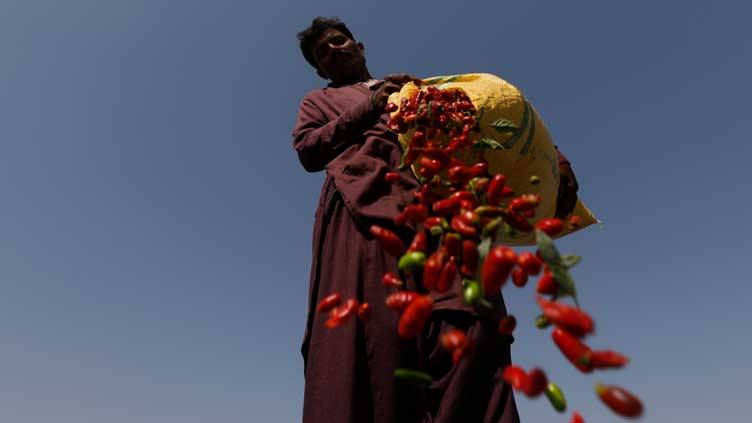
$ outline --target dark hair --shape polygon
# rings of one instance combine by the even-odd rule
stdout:
[[[314,45],[321,35],[328,29],[333,28],[340,31],[354,41],[354,37],[345,24],[337,18],[316,17],[312,22],[310,27],[298,33],[297,37],[300,42],[300,48],[304,57],[312,66],[318,70],[318,66],[311,50]]]

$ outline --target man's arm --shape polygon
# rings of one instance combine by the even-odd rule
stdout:
[[[556,147],[557,158],[560,172],[560,181],[557,198],[557,208],[555,214],[556,217],[563,218],[570,214],[574,210],[577,200],[578,183],[570,163],[566,156]]]
[[[324,114],[310,97],[306,96],[302,101],[293,132],[293,147],[297,152],[302,165],[308,172],[315,172],[323,170],[327,164],[352,143],[353,139],[362,133],[365,125],[376,113],[370,98],[366,97],[362,102],[356,104],[332,121],[328,121]]]

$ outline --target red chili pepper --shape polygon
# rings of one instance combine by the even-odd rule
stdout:
[[[481,177],[477,178],[474,178],[471,182],[471,184],[474,180],[474,191],[477,193],[483,193],[487,190],[490,183],[490,179],[487,177]]]
[[[368,320],[371,314],[371,310],[370,306],[366,301],[359,306],[357,313],[359,319],[364,322]]]
[[[508,206],[510,210],[518,212],[522,212],[534,209],[536,207],[540,204],[541,199],[540,195],[526,194],[521,196],[514,198],[510,201],[509,206]]]
[[[509,365],[504,369],[503,376],[504,381],[511,385],[515,390],[524,392],[529,384],[529,379],[527,374],[521,367],[513,365]]]
[[[537,397],[545,391],[548,384],[548,380],[546,375],[541,368],[533,368],[528,374],[528,383],[526,388],[524,392],[527,396],[532,397]]]
[[[593,370],[592,361],[592,352],[590,348],[570,333],[556,326],[552,332],[552,338],[554,342],[566,358],[583,373],[589,373]]]
[[[428,290],[433,290],[437,289],[439,281],[444,265],[443,255],[437,250],[437,251],[430,255],[424,264],[423,277],[423,287]]]
[[[554,278],[552,273],[550,271],[546,271],[541,277],[538,282],[537,286],[536,291],[541,294],[552,295],[556,295],[558,291],[558,286]]]
[[[530,252],[525,252],[521,253],[518,257],[518,265],[525,270],[528,275],[538,275],[541,269],[543,263],[540,259]]]
[[[457,165],[450,168],[449,169],[447,174],[451,182],[458,183],[465,183],[473,177],[471,168],[465,165]],[[479,174],[474,176],[480,176]]]
[[[629,358],[615,351],[609,350],[597,350],[592,352],[592,364],[594,369],[621,368],[629,362]]]
[[[507,198],[512,197],[516,194],[515,193],[509,186],[505,186],[502,188],[501,197],[503,198]]]
[[[464,222],[468,225],[476,225],[480,223],[480,216],[472,209],[468,208],[463,211],[458,215],[462,220]]]
[[[513,270],[512,275],[512,280],[514,285],[518,287],[523,287],[527,284],[528,277],[527,273],[521,268],[518,267]]]
[[[475,205],[469,208],[474,209],[477,205],[477,199],[473,193],[469,191],[464,190],[460,190],[455,192],[451,194],[449,198],[455,199],[458,201],[465,200],[470,202]]]
[[[405,309],[400,318],[398,325],[398,334],[401,339],[413,339],[422,330],[431,315],[433,305],[433,301],[429,295],[421,295],[414,299]]]
[[[325,323],[325,326],[330,329],[335,328],[341,325],[353,315],[357,312],[358,306],[358,301],[354,299],[348,299],[343,305],[336,308],[332,309],[330,313],[329,318]]]
[[[502,192],[505,186],[506,179],[504,174],[495,174],[491,181],[486,192],[486,198],[489,205],[498,205],[501,197]]]
[[[561,219],[555,218],[548,218],[540,221],[534,226],[539,229],[545,233],[550,236],[554,236],[559,233],[563,230],[563,223]]]
[[[455,214],[459,211],[460,205],[458,200],[453,198],[449,198],[434,202],[432,206],[433,213],[437,215],[444,216],[449,216]]]
[[[404,285],[403,281],[399,277],[398,275],[392,272],[388,272],[383,275],[382,280],[382,285],[390,287],[400,287]]]
[[[594,331],[594,323],[591,317],[587,313],[580,309],[560,302],[552,301],[548,301],[539,296],[537,301],[545,317],[556,326],[564,328],[575,336],[582,337]]]
[[[458,215],[453,217],[451,221],[451,228],[456,232],[466,238],[474,238],[477,234],[477,229],[474,227],[468,224]]]
[[[576,411],[574,411],[571,419],[570,423],[585,423],[585,421],[583,417]]]
[[[316,309],[317,312],[326,312],[331,310],[337,306],[341,303],[341,296],[338,292],[333,294],[329,295],[322,299],[319,303]]]
[[[409,246],[407,251],[410,252],[417,251],[426,252],[427,246],[427,238],[425,232],[419,230],[415,235],[410,246]]]
[[[423,153],[423,149],[419,147],[410,147],[404,157],[403,163],[405,166],[409,166],[413,164],[418,157]]]
[[[477,269],[479,258],[479,253],[477,248],[477,244],[471,240],[464,240],[462,244],[462,260],[461,271],[464,275],[473,276]]]
[[[407,214],[409,220],[416,224],[422,223],[428,216],[428,211],[427,207],[423,204],[411,204],[406,207],[403,212]]]
[[[442,227],[442,228],[447,227],[447,220],[441,217],[431,216],[433,217],[428,217],[424,222],[425,227],[430,228],[437,226]]]
[[[450,159],[449,160],[449,155],[445,152],[439,147],[429,147],[425,150],[424,154],[430,158],[439,162],[442,164],[442,167],[448,163]]]
[[[596,383],[595,390],[600,399],[616,414],[625,417],[632,418],[636,418],[642,415],[643,411],[643,406],[639,398],[627,390],[619,386],[607,385]]]
[[[442,245],[446,248],[447,252],[450,256],[455,256],[459,257],[462,253],[462,239],[459,234],[453,233],[447,233],[443,239]]]
[[[443,293],[448,292],[454,282],[458,272],[457,266],[454,257],[450,257],[447,263],[445,264],[438,281],[437,290],[439,293]]]
[[[507,315],[500,319],[498,330],[499,334],[504,335],[511,335],[516,327],[517,321],[516,323],[516,318],[512,315]]]
[[[469,171],[470,178],[474,177],[478,177],[487,176],[488,168],[488,163],[484,161],[483,162],[479,162],[472,165]]]
[[[570,216],[568,222],[571,228],[577,228],[579,227],[581,223],[581,219],[579,216],[573,215],[574,216]]]
[[[439,173],[443,168],[443,164],[439,161],[424,156],[419,159],[419,165],[423,168],[429,170],[432,175]]]
[[[428,205],[438,200],[438,198],[431,190],[431,185],[426,183],[422,185],[420,189],[415,195],[415,197],[421,204]]]
[[[506,281],[512,268],[516,262],[516,254],[509,247],[503,246],[498,246],[491,249],[484,261],[481,271],[481,277],[483,285],[483,292],[487,295],[498,292]]]
[[[400,310],[404,309],[411,302],[420,295],[415,291],[399,291],[388,295],[385,301],[386,306],[391,309]]]
[[[370,232],[379,242],[384,250],[395,257],[401,256],[405,251],[405,247],[402,241],[394,232],[376,225],[372,225],[370,228]]]
[[[502,216],[504,221],[508,224],[513,228],[524,232],[528,232],[533,229],[533,225],[528,222],[523,216],[516,212],[507,209]]]
[[[399,182],[401,178],[398,172],[387,172],[384,178],[386,182],[390,183],[394,183]]]
[[[439,338],[441,344],[443,348],[449,352],[453,352],[455,350],[464,346],[467,340],[466,335],[464,332],[458,329],[451,329],[442,333]]]
[[[398,108],[398,106],[396,104],[392,103],[387,103],[385,110],[388,114],[389,113],[396,111]]]

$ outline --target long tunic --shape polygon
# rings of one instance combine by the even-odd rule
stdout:
[[[385,298],[391,291],[379,283],[384,272],[397,271],[395,258],[386,254],[367,229],[375,223],[397,230],[409,242],[410,229],[394,228],[390,222],[412,198],[418,183],[409,170],[401,171],[401,182],[392,185],[384,181],[384,173],[398,170],[401,151],[396,135],[387,129],[387,114],[373,110],[370,101],[371,88],[363,84],[330,86],[309,92],[302,101],[293,133],[293,145],[304,168],[311,172],[327,170],[315,216],[307,324],[301,351],[305,362],[304,423],[325,423],[520,422],[512,391],[501,378],[502,371],[510,362],[511,337],[499,337],[496,323],[478,319],[473,310],[461,301],[461,284],[457,281],[449,292],[434,296],[434,314],[422,334],[415,341],[401,341],[395,332],[400,313],[385,307]],[[328,316],[314,312],[318,301],[333,292],[371,304],[372,315],[365,323],[353,318],[335,330],[323,326]],[[476,345],[471,354],[454,365],[449,354],[439,346],[438,335],[453,326],[464,330]],[[428,371],[435,380],[426,390],[394,383],[394,371],[398,366]],[[506,311],[500,295],[494,303],[502,312]]]

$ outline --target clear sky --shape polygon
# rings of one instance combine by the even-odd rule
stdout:
[[[536,312],[531,289],[505,291],[508,307],[520,320],[512,360],[524,366],[542,365],[567,393],[570,404],[592,422],[617,422],[591,392],[595,379],[624,385],[644,398],[648,422],[747,421],[752,367],[750,248],[750,108],[752,64],[751,6],[741,1],[498,1],[481,3],[382,1],[370,4],[348,1],[285,2],[168,0],[90,1],[2,0],[0,8],[0,422],[118,423],[295,422],[301,416],[303,379],[299,346],[304,331],[313,217],[323,175],[305,173],[292,148],[290,134],[301,97],[324,83],[301,57],[295,36],[315,15],[340,16],[365,45],[371,73],[409,72],[419,76],[489,71],[520,87],[544,118],[556,142],[572,161],[584,200],[604,222],[559,242],[560,249],[585,257],[574,273],[583,306],[594,314],[599,329],[591,344],[623,350],[634,361],[622,371],[582,376],[564,360],[547,337],[530,324]],[[525,422],[565,422],[544,400],[517,400]]]

